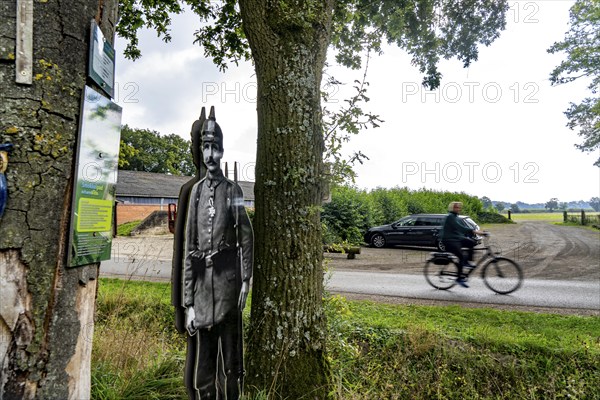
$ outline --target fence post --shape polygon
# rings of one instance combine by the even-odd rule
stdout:
[[[511,220],[511,210],[508,210],[508,219]]]
[[[566,224],[567,220],[567,211],[563,211],[563,222],[565,222]]]
[[[585,212],[582,208],[581,213],[581,224],[584,225],[585,225]]]

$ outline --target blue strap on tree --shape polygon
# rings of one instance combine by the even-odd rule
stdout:
[[[9,143],[0,144],[0,218],[2,217],[4,212],[8,196],[8,189],[7,184],[6,177],[4,173],[6,171],[8,164],[8,152],[12,151],[13,145]]]

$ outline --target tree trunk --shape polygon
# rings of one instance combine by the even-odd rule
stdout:
[[[30,86],[15,83],[15,59],[16,1],[2,1],[0,8],[0,143],[11,142],[14,146],[6,172],[9,194],[6,211],[0,223],[0,399],[85,399],[90,397],[90,366],[98,265],[70,268],[66,267],[73,178],[81,99],[85,82],[91,18],[96,18],[107,38],[112,39],[118,4],[113,0],[49,0],[33,2],[33,82]]]
[[[250,44],[257,74],[258,91],[257,95],[258,131],[256,179],[255,253],[251,321],[249,332],[246,388],[250,391],[266,390],[271,398],[304,399],[325,399],[329,390],[329,368],[325,356],[325,320],[322,307],[323,281],[320,215],[323,181],[322,153],[324,149],[320,100],[321,79],[330,33],[333,1],[269,2],[249,0],[240,2],[244,28]]]

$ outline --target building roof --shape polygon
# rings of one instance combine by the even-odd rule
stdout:
[[[157,173],[123,170],[119,170],[117,175],[116,196],[144,197],[161,198],[178,198],[181,186],[193,178],[189,176],[181,176]],[[254,182],[240,181],[238,183],[242,189],[245,200],[254,200]]]

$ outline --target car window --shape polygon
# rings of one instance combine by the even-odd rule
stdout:
[[[431,217],[419,217],[417,220],[416,225],[419,226],[431,226],[435,225],[435,219]]]
[[[413,217],[407,217],[400,220],[399,223],[400,226],[414,226],[416,221],[417,220]]]

